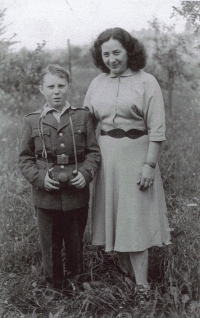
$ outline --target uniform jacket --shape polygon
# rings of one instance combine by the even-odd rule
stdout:
[[[100,164],[100,151],[97,142],[90,111],[82,108],[70,108],[62,114],[59,124],[52,112],[48,112],[43,119],[43,133],[46,150],[48,155],[74,155],[72,132],[69,119],[69,114],[71,114],[74,130],[76,144],[77,154],[85,152],[85,160],[78,163],[78,170],[84,175],[86,182],[86,186],[82,189],[78,189],[73,186],[66,186],[66,188],[49,192],[44,189],[44,179],[47,172],[47,166],[45,160],[41,160],[37,157],[41,156],[43,148],[42,141],[39,132],[38,126],[42,111],[37,111],[33,113],[29,114],[24,117],[24,121],[19,158],[19,166],[22,173],[32,186],[33,202],[35,206],[46,209],[63,210],[69,210],[82,207],[88,204],[89,198],[89,184],[92,180]],[[75,168],[75,164],[65,165],[54,163],[49,163],[48,167],[53,169],[54,172],[65,172],[71,174]]]

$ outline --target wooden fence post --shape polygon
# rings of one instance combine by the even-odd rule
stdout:
[[[68,64],[70,79],[71,82],[72,80],[72,72],[71,57],[71,48],[70,41],[68,38],[67,42],[68,50]]]

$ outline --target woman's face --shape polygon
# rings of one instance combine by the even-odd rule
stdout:
[[[127,68],[128,55],[126,50],[119,41],[111,38],[110,40],[103,43],[101,47],[102,53],[102,58],[104,63],[110,70],[112,74],[118,75],[122,74]]]

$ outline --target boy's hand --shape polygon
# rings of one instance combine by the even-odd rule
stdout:
[[[49,171],[53,171],[52,170],[54,169],[49,169],[46,174],[44,181],[44,189],[47,191],[55,190],[59,190],[59,186],[58,188],[59,182],[57,181],[55,181],[49,177]]]
[[[83,188],[86,184],[85,178],[84,177],[81,172],[78,171],[77,177],[76,175],[71,181],[71,184],[77,188],[79,189]],[[75,171],[74,169],[73,173],[77,173],[76,169]]]
[[[153,186],[154,179],[155,173],[155,169],[150,167],[151,166],[145,165],[144,164],[142,171],[142,173],[137,183],[139,185],[139,189],[141,190],[145,190],[152,186]]]

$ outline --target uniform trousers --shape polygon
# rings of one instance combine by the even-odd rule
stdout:
[[[83,237],[87,221],[88,213],[88,206],[85,207],[67,211],[57,210],[49,210],[36,207],[40,239],[42,252],[43,268],[46,282],[52,284],[54,288],[62,289],[65,279],[71,278],[82,273],[83,271]]]

